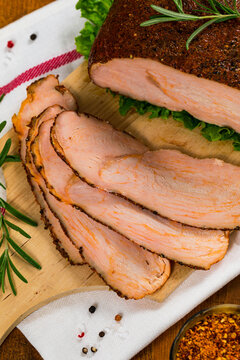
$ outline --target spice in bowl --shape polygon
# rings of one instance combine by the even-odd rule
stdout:
[[[238,359],[240,355],[240,314],[231,314],[221,313],[219,314],[212,314],[197,322],[193,328],[188,329],[184,336],[179,343],[176,359],[183,360],[193,359],[196,360],[223,360]]]
[[[219,306],[206,310],[200,312],[190,319],[182,328],[176,338],[171,349],[170,360],[240,360],[240,307],[235,305],[228,305],[226,306]]]

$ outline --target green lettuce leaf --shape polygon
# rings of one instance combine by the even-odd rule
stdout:
[[[83,55],[87,59],[89,56],[91,48],[98,33],[106,17],[113,2],[113,0],[79,0],[76,5],[76,9],[81,11],[81,16],[88,20],[85,24],[84,28],[80,32],[79,36],[75,37],[75,42],[77,51]]]

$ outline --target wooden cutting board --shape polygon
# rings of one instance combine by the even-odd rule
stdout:
[[[23,249],[32,255],[42,266],[41,271],[35,269],[30,266],[13,254],[14,263],[28,280],[28,284],[24,284],[15,277],[15,282],[18,293],[16,298],[11,292],[8,283],[5,294],[0,293],[0,344],[14,327],[29,314],[52,300],[74,293],[82,291],[101,290],[109,289],[100,278],[86,266],[71,266],[55,249],[48,231],[44,229],[39,213],[39,208],[27,183],[25,173],[21,164],[11,163],[4,166],[4,172],[7,184],[7,195],[9,203],[39,222],[37,229],[20,224],[32,237],[29,241],[14,233],[13,237],[21,244]],[[227,141],[221,147],[221,154],[217,143],[213,146],[200,136],[198,130],[191,132],[172,119],[166,121],[159,119],[149,120],[147,116],[140,116],[135,113],[131,113],[124,118],[118,113],[118,100],[103,90],[90,83],[85,62],[63,82],[77,98],[80,111],[88,112],[112,123],[115,127],[130,133],[153,149],[161,147],[180,148],[184,145],[184,150],[196,156],[204,156],[211,155],[224,158],[225,156],[233,162],[239,162],[239,156],[230,150],[231,146]],[[164,286],[150,297],[155,300],[161,302],[181,283],[186,279],[193,270],[173,263],[171,277]],[[17,153],[18,141],[12,129],[6,136],[0,140],[0,150],[8,137],[12,139],[12,153]]]

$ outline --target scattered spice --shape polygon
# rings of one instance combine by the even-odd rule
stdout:
[[[82,348],[82,353],[87,354],[88,353],[88,349],[85,347]]]
[[[14,46],[14,42],[11,40],[7,42],[7,47],[9,48],[13,48]]]
[[[218,313],[220,314],[211,314],[196,323],[192,328],[188,329],[183,338],[180,340],[178,350],[176,355],[176,359],[181,360],[235,360],[239,359],[240,349],[240,314]]]
[[[105,332],[104,331],[100,331],[102,332],[99,332],[99,337],[101,337],[101,338],[105,336]]]
[[[81,334],[78,334],[78,338],[83,338],[85,334],[83,331]]]
[[[91,351],[94,353],[98,352],[97,351],[97,348],[93,347],[91,347]]]
[[[122,315],[121,314],[117,314],[115,317],[115,321],[120,322],[122,318]]]
[[[30,35],[30,39],[33,41],[36,40],[37,36],[34,32],[33,34]]]
[[[93,304],[89,309],[89,312],[93,314],[96,310],[96,308]]]

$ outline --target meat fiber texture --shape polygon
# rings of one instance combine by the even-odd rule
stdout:
[[[130,136],[114,129],[111,125],[91,116],[83,115],[78,116],[75,112],[68,111],[58,115],[52,130],[52,141],[55,148],[70,166],[84,179],[91,184],[107,191],[116,193],[165,217],[193,226],[204,228],[217,228],[230,229],[238,227],[240,223],[240,210],[239,206],[240,200],[240,168],[216,159],[199,159],[190,157],[173,150],[148,151],[146,147]]]
[[[221,231],[202,230],[191,227],[185,226],[179,223],[161,217],[130,202],[126,199],[89,185],[83,180],[75,175],[69,166],[57,155],[52,146],[50,140],[50,130],[53,124],[54,120],[50,120],[40,125],[39,132],[31,146],[31,152],[33,155],[35,165],[43,177],[50,192],[58,199],[82,209],[89,215],[120,233],[136,243],[153,252],[163,255],[168,258],[194,267],[207,269],[213,264],[218,261],[225,255],[228,245],[228,234]],[[57,169],[62,176],[56,176]],[[70,118],[71,115],[69,111],[66,115]]]
[[[39,176],[37,172],[28,165],[31,161],[31,155],[26,153],[26,143],[28,135],[30,122],[33,117],[38,115],[48,106],[58,103],[66,108],[74,110],[78,108],[75,100],[68,90],[62,86],[60,86],[58,80],[53,76],[52,75],[39,80],[30,85],[27,90],[27,97],[22,104],[18,115],[14,115],[12,121],[20,141],[20,153],[23,165],[27,173],[27,177],[32,190],[39,205],[40,205],[42,217],[45,224],[49,229],[57,248],[63,256],[67,258],[72,264],[82,264],[84,261],[77,248],[72,243],[61,227],[59,221],[54,214],[46,201],[44,192],[45,188],[45,184]],[[63,109],[59,106],[55,106],[49,110],[48,115],[55,116]],[[41,116],[43,122],[45,117]],[[56,201],[54,197],[52,201]]]
[[[152,0],[139,1],[115,0],[107,18],[100,31],[92,48],[89,60],[89,74],[94,83],[101,87],[107,88],[135,99],[145,101],[175,111],[185,110],[198,119],[213,124],[232,128],[240,133],[240,23],[237,19],[215,24],[206,29],[193,40],[188,51],[186,49],[186,40],[201,23],[193,22],[173,22],[163,23],[148,27],[143,27],[139,25],[157,13],[151,9]],[[197,4],[193,0],[183,1],[184,9],[187,13],[196,13]],[[167,0],[155,0],[154,4],[176,11],[174,3]],[[240,2],[236,1],[239,9]]]
[[[119,234],[114,232],[103,225],[96,222],[81,211],[76,209],[58,200],[50,194],[40,174],[34,164],[31,152],[31,140],[35,135],[35,131],[34,124],[40,124],[55,116],[63,110],[61,106],[57,105],[48,108],[37,117],[33,117],[30,124],[29,115],[29,105],[26,112],[24,108],[28,102],[26,100],[21,108],[19,115],[14,117],[14,123],[22,143],[24,142],[24,151],[21,146],[21,153],[22,157],[26,154],[24,163],[29,178],[37,199],[42,207],[46,222],[51,223],[51,230],[55,238],[59,235],[61,242],[65,246],[64,250],[67,254],[70,260],[75,256],[74,251],[77,251],[79,262],[83,262],[82,255],[90,266],[97,271],[107,284],[124,297],[138,299],[154,292],[165,283],[170,274],[170,262],[141,248]],[[42,109],[45,101],[49,104],[49,98],[54,94],[52,103],[62,103],[56,92],[56,85],[57,79],[50,76],[34,84],[36,95],[31,98],[31,111]],[[61,93],[66,95],[67,90],[61,87]],[[39,89],[44,83],[44,93]]]

